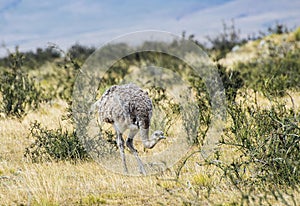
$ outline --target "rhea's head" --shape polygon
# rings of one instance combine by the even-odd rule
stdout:
[[[154,131],[154,132],[152,136],[152,138],[160,140],[160,139],[164,139],[167,137],[165,137],[163,132],[159,130],[158,130]]]

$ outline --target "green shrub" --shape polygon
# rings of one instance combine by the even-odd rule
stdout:
[[[25,150],[24,156],[31,159],[33,162],[37,162],[53,160],[70,160],[87,159],[88,157],[87,153],[82,144],[76,135],[76,131],[69,132],[60,127],[54,130],[43,128],[40,123],[34,122],[31,126],[29,136],[35,139],[33,143],[28,147]]]
[[[222,144],[233,145],[240,151],[243,152],[241,158],[245,164],[245,166],[251,164],[254,173],[252,178],[258,179],[264,182],[279,184],[295,185],[300,183],[300,152],[300,127],[299,129],[300,116],[292,109],[288,109],[285,105],[275,101],[271,108],[272,109],[263,109],[257,106],[246,106],[241,104],[229,106],[229,113],[233,123],[222,142]]]
[[[9,67],[3,69],[0,73],[0,91],[2,96],[2,100],[1,109],[5,114],[20,117],[24,116],[28,110],[38,108],[39,104],[43,99],[42,91],[32,78],[30,78],[27,74],[22,71],[23,57],[17,50],[16,53],[9,55]]]
[[[261,108],[255,101],[250,104],[248,98],[245,101],[238,104],[228,104],[228,111],[232,124],[225,131],[220,143],[222,147],[229,148],[233,154],[239,154],[225,160],[220,160],[221,154],[216,151],[216,159],[209,162],[209,164],[215,165],[223,171],[223,175],[230,180],[242,194],[242,202],[246,201],[248,204],[252,201],[264,201],[268,202],[268,198],[272,197],[284,203],[286,202],[284,195],[290,195],[283,190],[279,190],[280,186],[297,188],[300,182],[300,126],[299,128],[300,118],[299,113],[292,108],[288,108],[284,102],[273,101],[270,109]],[[263,197],[258,197],[257,192],[266,195]]]

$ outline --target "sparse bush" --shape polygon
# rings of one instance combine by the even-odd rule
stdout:
[[[46,77],[50,80],[47,81],[54,81],[55,83],[50,85],[52,86],[47,90],[53,92],[47,95],[51,96],[49,97],[56,98],[60,98],[67,101],[70,105],[72,101],[72,96],[73,88],[76,77],[77,74],[81,67],[83,63],[80,58],[83,56],[78,57],[78,59],[76,55],[80,55],[79,54],[77,50],[78,49],[82,47],[78,45],[74,45],[70,51],[66,52],[63,50],[57,45],[54,44],[49,46],[53,50],[55,50],[60,53],[65,57],[56,62],[56,66],[58,66],[58,67],[57,71],[50,76]]]
[[[49,129],[42,127],[40,123],[35,122],[31,125],[29,137],[34,138],[34,142],[28,147],[25,150],[24,156],[28,158],[33,162],[37,162],[55,160],[55,161],[62,160],[83,160],[88,158],[88,154],[80,141],[76,135],[76,131],[69,132],[61,127],[57,129]]]
[[[21,117],[25,115],[28,110],[34,109],[38,108],[39,104],[44,98],[42,93],[43,93],[39,86],[35,83],[33,79],[29,77],[27,73],[23,72],[22,68],[24,56],[16,50],[16,52],[9,55],[9,67],[4,69],[0,73],[0,80],[1,82],[0,87],[0,91],[2,96],[2,100],[1,109],[5,114],[13,116]]]
[[[209,95],[205,85],[203,81],[198,75],[195,75],[191,74],[188,80],[196,94],[195,95],[196,101],[196,105],[199,112],[197,115],[199,116],[198,120],[194,120],[194,124],[189,124],[189,123],[188,119],[193,118],[194,114],[194,105],[190,105],[191,109],[186,112],[183,117],[185,121],[186,125],[185,126],[185,130],[189,133],[188,131],[192,132],[193,130],[197,129],[197,135],[195,136],[189,137],[192,139],[188,140],[195,145],[201,146],[202,144],[211,122],[211,111]],[[199,128],[194,128],[197,124]]]
[[[246,40],[241,38],[240,35],[240,31],[236,29],[235,25],[233,20],[232,23],[229,27],[224,21],[223,24],[223,32],[214,37],[207,36],[208,41],[210,42],[212,46],[211,50],[215,52],[215,59],[218,61],[220,59],[225,57],[227,53],[231,51],[234,46],[239,45],[240,45],[246,42]]]
[[[169,131],[172,126],[173,126],[175,121],[179,118],[180,112],[180,105],[167,95],[166,90],[166,89],[159,87],[153,86],[149,88],[149,95],[152,100],[153,106],[154,108],[158,109],[159,112],[166,114],[161,116],[159,121],[152,121],[153,126],[154,130],[163,128],[166,135]]]
[[[286,184],[291,186],[299,183],[300,175],[300,170],[298,169],[300,166],[300,155],[299,151],[300,147],[299,143],[300,139],[300,128],[298,127],[300,120],[300,116],[292,109],[287,108],[284,103],[275,102],[270,109],[264,109],[257,107],[246,106],[240,104],[229,107],[229,113],[233,123],[229,131],[225,134],[226,136],[221,143],[231,145],[235,145],[238,150],[242,152],[241,160],[242,158],[246,164],[253,164],[253,177],[259,179],[263,182],[271,182],[277,184]],[[234,136],[233,140],[231,133]]]
[[[221,160],[218,151],[216,154],[216,159],[208,163],[215,165],[223,171],[223,175],[229,179],[242,193],[242,202],[253,203],[252,201],[268,201],[267,195],[264,198],[256,196],[256,192],[260,191],[276,198],[280,201],[284,202],[286,201],[282,195],[284,192],[277,189],[283,185],[288,186],[293,188],[297,188],[300,182],[300,152],[300,127],[299,129],[300,118],[299,114],[293,108],[289,108],[283,103],[278,101],[274,101],[270,109],[265,109],[261,107],[254,101],[251,105],[245,101],[238,104],[232,104],[228,105],[228,111],[232,124],[226,130],[220,142],[221,146],[226,146],[231,149],[233,153],[239,154],[231,159]]]

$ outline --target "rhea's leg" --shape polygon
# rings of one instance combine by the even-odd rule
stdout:
[[[144,175],[146,175],[146,170],[145,172],[144,166],[140,158],[139,158],[137,150],[134,148],[133,143],[133,139],[135,135],[137,132],[137,130],[133,129],[131,129],[129,133],[128,140],[127,138],[126,145],[134,155],[137,161],[139,169],[139,172]]]
[[[124,148],[124,139],[122,138],[122,134],[117,130],[116,129],[117,137],[117,144],[119,148],[120,152],[120,154],[123,164],[124,173],[128,173],[128,171],[125,157]]]

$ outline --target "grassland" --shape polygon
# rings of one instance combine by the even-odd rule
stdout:
[[[50,128],[56,128],[61,124],[69,127],[68,122],[61,121],[61,116],[66,112],[66,103],[62,101],[57,101],[51,105],[45,104],[37,111],[29,113],[23,120],[11,118],[2,118],[0,121],[1,150],[0,163],[0,205],[7,205],[117,205],[182,205],[186,204],[201,205],[237,205],[241,200],[241,195],[239,190],[228,180],[222,177],[222,171],[214,166],[200,166],[199,163],[203,161],[198,153],[188,160],[182,170],[179,179],[176,179],[176,172],[181,162],[163,173],[155,176],[137,177],[131,177],[113,173],[104,169],[97,163],[92,160],[73,163],[67,161],[36,163],[32,163],[23,156],[25,147],[29,145],[32,141],[28,136],[30,126],[30,122],[37,120],[43,124]],[[224,147],[222,153],[227,159],[235,156],[234,152],[229,148]],[[300,194],[296,191],[290,189],[297,202],[300,202]],[[275,198],[271,198],[270,204],[280,204]],[[195,147],[190,153],[198,150]],[[287,201],[292,202],[287,195]],[[299,103],[299,97],[295,102]],[[258,196],[263,194],[256,193]],[[283,190],[287,190],[284,186]]]
[[[28,158],[24,157],[25,150],[34,140],[30,134],[31,123],[37,121],[49,129],[55,129],[61,127],[71,132],[74,126],[69,118],[64,118],[68,115],[69,99],[65,98],[65,88],[71,84],[62,85],[63,79],[69,75],[67,70],[59,70],[56,63],[47,63],[38,69],[30,71],[29,76],[41,78],[41,86],[51,95],[55,97],[48,101],[42,102],[37,110],[28,110],[26,116],[19,118],[0,112],[0,205],[154,205],[296,205],[300,203],[299,181],[294,181],[295,185],[289,185],[288,181],[278,184],[273,184],[271,174],[258,171],[253,172],[256,168],[255,161],[248,165],[248,161],[252,161],[251,157],[245,156],[243,149],[233,144],[219,144],[219,150],[210,162],[205,162],[200,155],[201,143],[194,145],[186,155],[172,167],[156,175],[135,177],[118,174],[107,170],[91,159],[71,161],[67,160],[49,161],[34,163]],[[248,111],[252,103],[262,114],[262,118],[266,114],[276,114],[277,110],[286,109],[279,116],[284,123],[291,116],[285,116],[288,110],[294,121],[288,126],[294,126],[296,132],[287,135],[299,137],[300,123],[299,115],[300,109],[300,94],[298,89],[288,88],[284,94],[274,97],[282,105],[272,110],[273,100],[263,92],[252,88],[247,84],[239,89],[234,102],[229,102],[229,106],[236,107],[242,102],[246,119],[249,117],[249,127],[240,131],[245,133],[256,130],[262,137],[267,136],[273,137],[273,131],[280,132],[284,126],[269,130],[268,128],[255,128],[255,119],[250,119],[259,111]],[[256,52],[260,41],[255,41],[242,46],[239,51],[228,53],[226,58],[219,61],[228,67],[229,75],[232,68],[240,68],[235,64],[247,55],[247,62],[258,57]],[[231,143],[241,143],[232,129],[234,121],[229,117],[224,131],[227,131],[224,138]],[[280,35],[273,37],[276,41],[284,39],[294,41],[292,32],[284,37]],[[252,136],[250,142],[255,145],[260,139]],[[258,179],[259,175],[266,178],[266,180]],[[293,172],[298,174],[299,167]],[[248,156],[256,155],[255,151]],[[298,139],[294,145],[299,145]],[[276,125],[266,121],[272,126]],[[58,71],[60,75],[56,76]],[[266,113],[270,111],[274,113]]]

